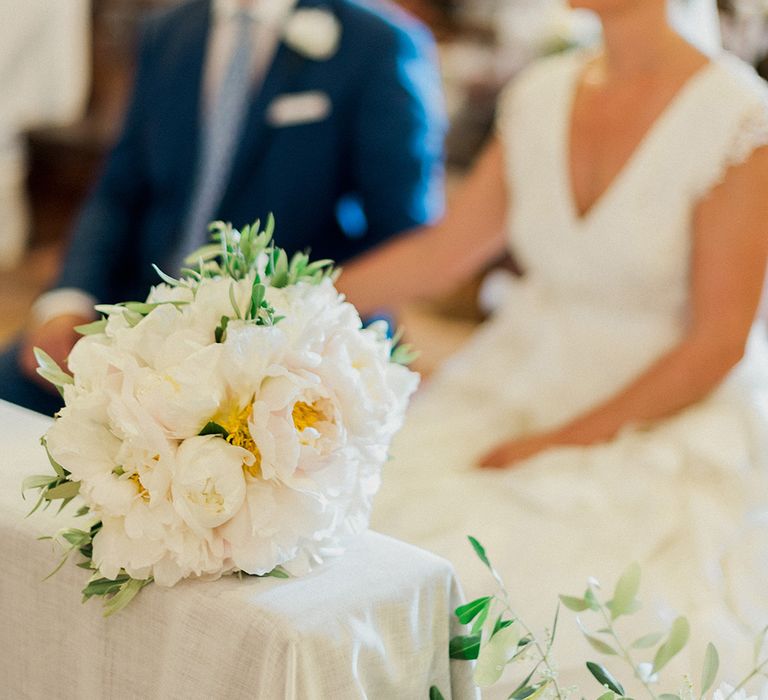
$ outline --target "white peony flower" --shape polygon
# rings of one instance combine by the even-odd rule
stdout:
[[[143,580],[151,575],[153,565],[163,557],[166,551],[164,544],[161,540],[152,540],[145,538],[134,539],[127,535],[123,519],[106,516],[102,518],[102,527],[93,541],[93,562],[103,577],[114,580],[123,568],[131,577]]]
[[[290,570],[297,559],[305,564],[300,568],[306,570],[309,564],[318,562],[322,540],[331,536],[334,522],[334,511],[316,498],[275,482],[249,479],[245,505],[234,518],[220,528],[220,533],[226,542],[233,566],[250,574],[262,575],[271,571],[278,565],[285,565]]]
[[[226,396],[242,407],[252,402],[254,396],[267,376],[284,372],[283,360],[289,349],[289,342],[282,324],[275,326],[256,326],[237,321],[228,324],[226,341],[222,346],[222,356],[220,366],[220,375],[226,390]]]
[[[186,439],[179,447],[176,458],[176,471],[173,478],[172,489],[174,506],[190,528],[204,538],[208,535],[207,530],[215,528],[229,520],[242,506],[245,496],[245,479],[242,466],[254,463],[254,456],[245,449],[230,444],[218,436],[202,436]]]
[[[184,302],[189,303],[194,300],[194,295],[189,287],[181,285],[173,287],[165,283],[161,283],[151,288],[146,301],[151,304],[153,303]]]
[[[104,336],[91,336],[82,338],[73,348],[68,358],[68,367],[74,378],[74,384],[66,387],[73,393],[66,398],[67,405],[71,405],[77,395],[100,391],[104,386],[114,380],[113,376],[121,366],[135,361],[131,355],[115,349]]]
[[[80,398],[60,411],[60,417],[55,420],[46,434],[46,441],[48,449],[55,460],[71,473],[73,481],[89,481],[111,474],[117,464],[116,456],[121,444],[119,439],[110,431],[106,423],[106,397],[94,393]]]
[[[224,397],[224,384],[219,374],[223,347],[215,343],[195,350],[176,365],[159,372],[145,367],[136,378],[136,399],[163,428],[169,437],[179,439],[197,435],[217,409]],[[206,391],[201,391],[201,387],[206,387]]]
[[[317,285],[303,283],[280,289],[271,288],[267,289],[267,299],[274,308],[277,314],[284,317],[280,322],[279,327],[286,336],[288,345],[288,353],[284,360],[285,366],[291,369],[295,367],[308,368],[317,365],[331,335],[339,329],[344,328],[356,332],[360,330],[362,324],[356,310],[351,304],[346,303],[328,279]]]
[[[93,561],[102,576],[111,579],[117,578],[122,568],[133,578],[144,580],[151,576],[159,585],[172,586],[180,580],[192,576],[215,577],[227,572],[223,567],[223,547],[221,541],[202,539],[181,524],[165,530],[162,537],[152,537],[145,534],[133,536],[124,518],[103,517],[101,529],[93,540]]]
[[[337,407],[322,389],[315,375],[288,374],[266,380],[253,404],[249,425],[249,429],[261,455],[260,467],[263,479],[277,478],[286,483],[291,483],[293,479],[320,468],[324,460],[336,450],[344,446],[345,432],[339,421]]]
[[[173,358],[189,352],[187,344],[181,345],[177,334],[184,329],[184,320],[182,310],[170,304],[166,304],[158,307],[133,326],[125,318],[125,312],[110,315],[106,330],[106,337],[112,340],[112,347],[122,353],[129,354],[141,365],[152,367],[162,367],[167,362],[174,362],[168,356],[170,350]],[[193,341],[197,347],[209,343],[207,336],[201,335]]]
[[[343,421],[350,431],[359,436],[365,436],[371,441],[388,441],[401,425],[408,399],[418,386],[418,375],[401,366],[390,363],[388,344],[378,342],[374,331],[340,329],[328,342],[318,374],[325,385],[332,389],[343,407]]]
[[[212,343],[214,339],[214,332],[221,320],[222,316],[237,316],[233,308],[232,299],[236,302],[240,316],[247,309],[250,301],[253,279],[252,275],[244,279],[237,281],[227,278],[219,278],[207,280],[197,290],[194,303],[181,309],[185,318],[185,322],[206,336],[206,343]]]
[[[292,13],[285,24],[283,32],[283,40],[289,47],[308,58],[315,60],[328,60],[336,53],[341,35],[341,25],[336,17],[329,11],[317,8],[298,10]]]

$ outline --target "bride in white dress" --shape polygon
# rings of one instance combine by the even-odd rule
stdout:
[[[581,594],[590,575],[611,584],[631,561],[641,563],[646,617],[639,632],[651,632],[657,615],[686,614],[691,619],[693,659],[713,639],[735,675],[749,669],[752,634],[768,622],[768,536],[759,517],[768,500],[768,353],[765,327],[755,319],[762,289],[768,242],[768,89],[750,69],[728,54],[709,58],[684,41],[668,24],[665,0],[572,0],[571,5],[596,10],[604,26],[604,49],[552,57],[529,68],[505,90],[501,99],[497,132],[444,221],[434,229],[408,235],[346,269],[339,285],[364,311],[404,298],[443,291],[509,245],[526,270],[497,314],[423,389],[395,445],[374,510],[372,527],[446,556],[455,564],[470,598],[492,591],[492,582],[465,542],[468,533],[482,541],[507,582],[519,610],[536,625],[548,624],[558,593]],[[579,642],[571,619],[561,625],[563,653]]]

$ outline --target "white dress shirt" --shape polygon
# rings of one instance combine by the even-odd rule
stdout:
[[[255,20],[253,24],[253,47],[252,67],[254,88],[263,80],[276,51],[285,21],[291,12],[297,0],[214,0],[212,5],[213,21],[206,61],[204,89],[206,103],[215,98],[216,89],[222,79],[234,47],[236,28],[235,14],[244,9],[252,15]]]
[[[208,105],[216,96],[217,88],[226,70],[229,59],[233,52],[237,26],[235,15],[239,10],[244,9],[251,13],[256,21],[253,25],[254,43],[252,71],[255,91],[263,80],[273,59],[282,35],[283,27],[298,0],[213,0],[211,8],[212,14],[212,28],[209,36],[204,70],[203,105]],[[91,295],[77,288],[62,288],[46,292],[37,299],[31,310],[32,323],[41,324],[59,315],[71,314],[86,317],[95,317],[94,305],[96,301]]]

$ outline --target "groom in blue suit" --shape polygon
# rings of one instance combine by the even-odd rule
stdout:
[[[43,346],[56,360],[64,360],[76,338],[71,326],[89,320],[91,304],[143,298],[156,279],[150,264],[157,263],[173,274],[186,254],[204,242],[206,222],[219,218],[241,225],[274,212],[278,244],[290,252],[311,248],[313,256],[345,261],[396,234],[431,221],[442,213],[442,145],[445,123],[432,39],[427,30],[400,10],[377,0],[193,0],[149,19],[140,45],[134,91],[121,135],[94,190],[80,214],[58,283],[36,303],[31,324],[21,340],[0,356],[0,397],[46,413],[58,409],[58,398],[40,388],[33,374],[32,345]]]

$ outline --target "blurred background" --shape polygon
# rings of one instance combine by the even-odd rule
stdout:
[[[53,278],[74,217],[118,131],[132,79],[134,54],[141,15],[151,10],[178,4],[179,0],[0,0],[0,185],[0,345],[21,327],[32,302]],[[442,77],[452,126],[447,141],[449,196],[484,143],[492,127],[496,97],[501,87],[519,70],[536,57],[597,41],[598,29],[590,16],[567,11],[561,0],[400,0],[399,4],[429,25],[439,42]],[[420,368],[427,371],[461,343],[467,332],[483,317],[483,303],[477,303],[479,280],[436,303],[404,309],[401,320],[414,342],[426,351]],[[724,45],[768,77],[768,0],[719,0]],[[514,270],[514,260],[497,263]]]

